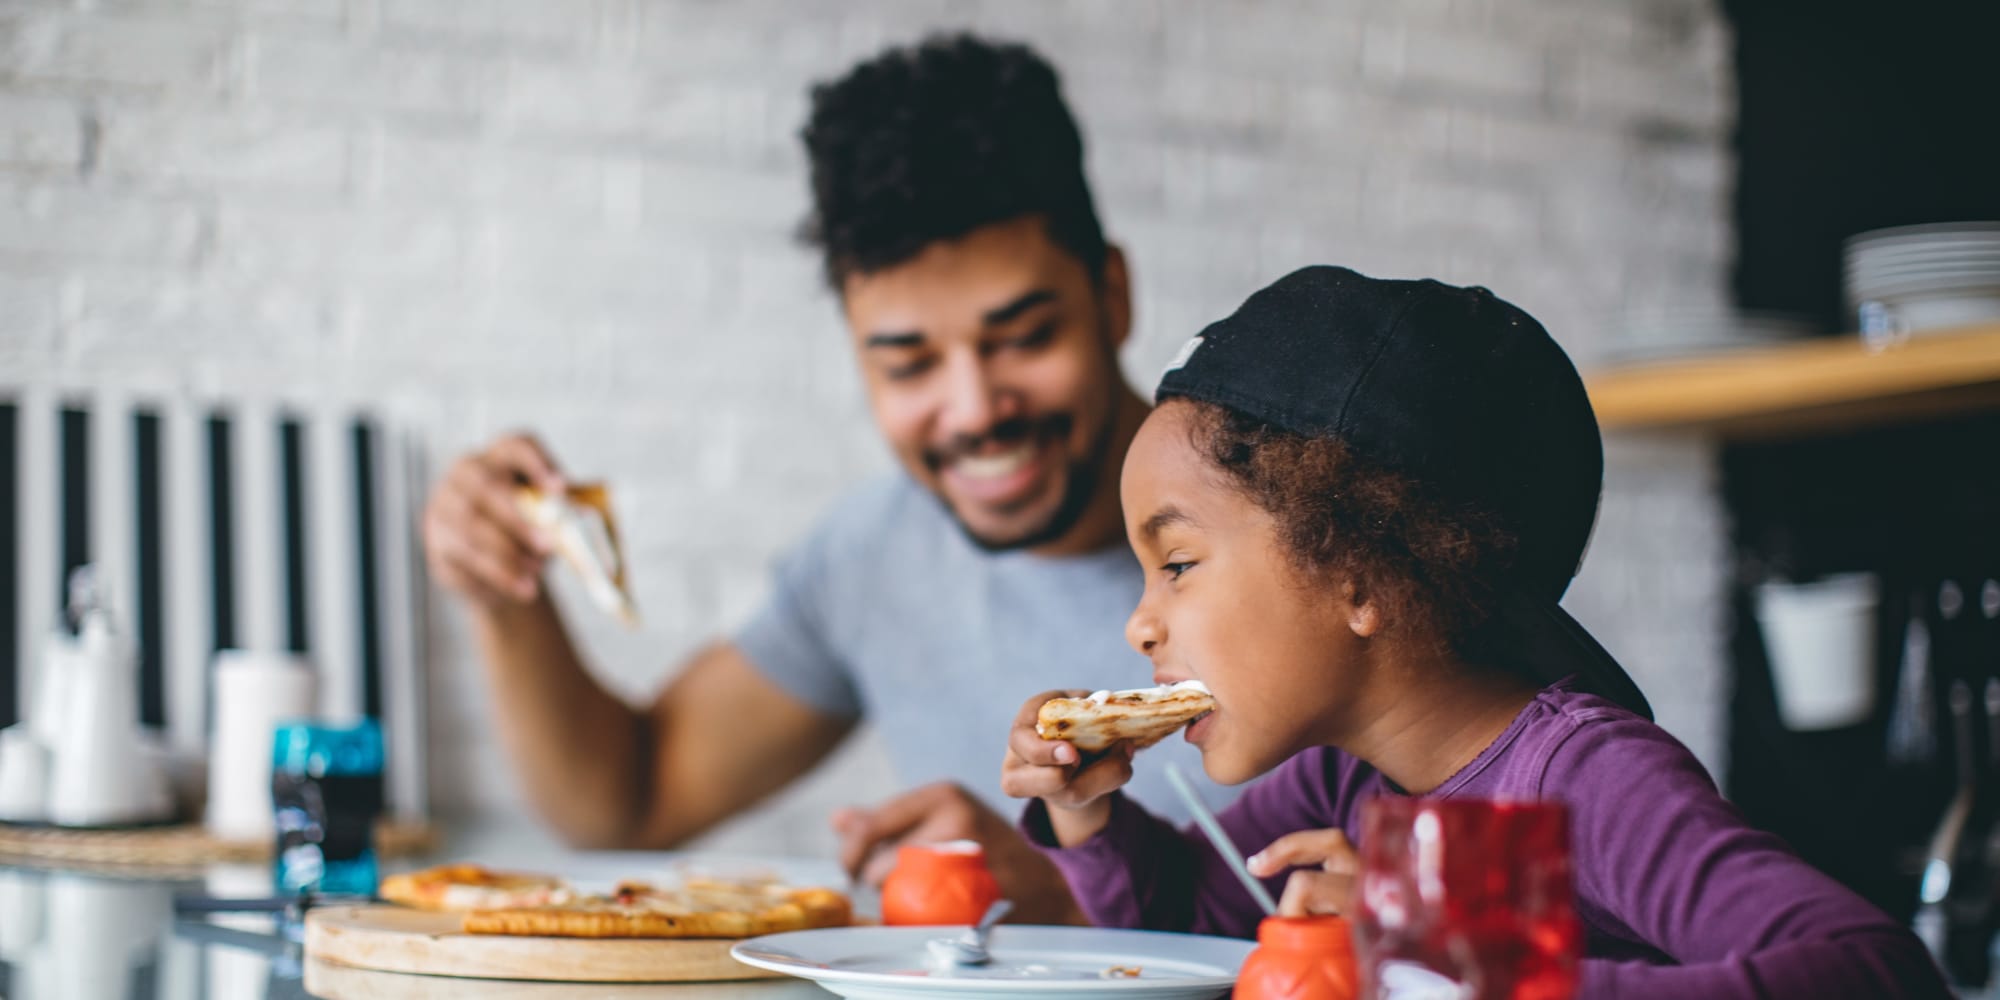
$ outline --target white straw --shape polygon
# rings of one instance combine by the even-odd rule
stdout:
[[[1277,905],[1263,884],[1249,872],[1242,855],[1176,763],[1170,761],[1165,767],[1169,781],[1187,804],[1195,821],[1267,916],[1276,915]]]

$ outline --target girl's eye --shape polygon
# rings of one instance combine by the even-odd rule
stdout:
[[[1168,562],[1161,567],[1168,575],[1170,579],[1178,579],[1195,564],[1191,561],[1184,561],[1180,562]]]

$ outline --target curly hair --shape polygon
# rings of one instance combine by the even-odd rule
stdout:
[[[870,273],[906,261],[936,241],[957,238],[981,226],[1033,215],[1044,217],[1052,240],[1084,263],[1094,280],[1102,276],[1107,246],[1084,173],[1082,137],[1062,97],[1056,70],[1028,47],[957,35],[931,37],[914,47],[892,49],[854,67],[845,77],[813,88],[810,115],[800,134],[810,158],[814,208],[799,231],[803,241],[823,252],[825,280],[838,293],[849,275]]]
[[[1211,402],[1179,400],[1193,411],[1189,443],[1245,497],[1274,518],[1291,563],[1305,581],[1330,584],[1351,581],[1387,612],[1391,628],[1458,656],[1489,655],[1506,644],[1495,617],[1495,579],[1512,564],[1518,540],[1484,509],[1446,499],[1419,482],[1357,454],[1339,439],[1292,433]]]

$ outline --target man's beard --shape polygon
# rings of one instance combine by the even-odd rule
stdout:
[[[944,507],[969,541],[985,552],[996,553],[1037,547],[1061,539],[1080,521],[1096,494],[1100,474],[1110,446],[1114,422],[1108,415],[1084,457],[1067,466],[1063,494],[1057,506],[1042,524],[1012,537],[998,538],[980,534],[961,516],[953,504],[940,495]],[[1075,419],[1066,412],[1033,419],[1017,418],[997,425],[985,435],[959,439],[946,449],[925,452],[924,463],[936,475],[949,460],[973,452],[990,442],[1009,443],[1029,439],[1041,444],[1050,440],[1067,441]]]

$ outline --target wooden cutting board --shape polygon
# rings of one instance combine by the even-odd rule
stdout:
[[[567,983],[458,978],[377,971],[307,959],[301,965],[305,993],[320,1000],[586,1000],[668,1000],[672,998],[711,1000],[831,1000],[831,996],[809,980],[788,978],[725,982],[679,983]]]
[[[464,934],[457,914],[420,911],[396,906],[328,906],[308,911],[305,923],[305,949],[308,956],[325,962],[384,971],[471,978],[584,982],[655,982],[739,980],[773,978],[775,974],[736,962],[729,954],[734,939],[602,939]]]

